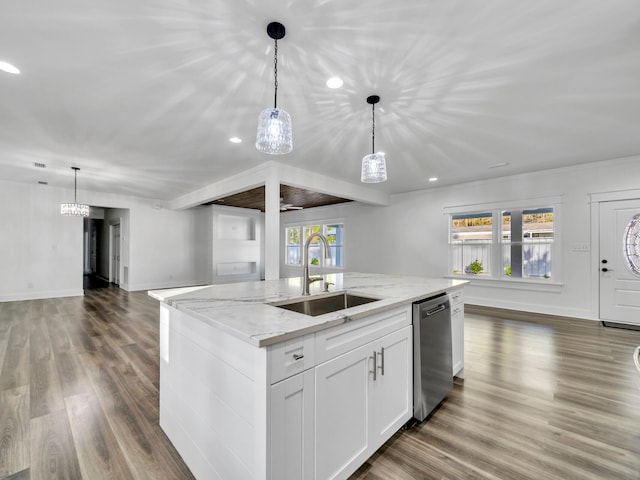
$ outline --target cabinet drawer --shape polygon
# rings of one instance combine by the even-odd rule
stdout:
[[[464,299],[463,296],[463,292],[462,288],[457,290],[453,290],[448,292],[450,300],[450,303],[452,307],[455,305],[463,303]]]
[[[394,331],[411,324],[411,307],[407,305],[380,313],[358,320],[353,321],[316,333],[315,338],[315,359],[318,364],[347,352]]]
[[[270,346],[268,354],[268,363],[270,366],[270,384],[273,384],[290,376],[296,374],[314,366],[315,364],[315,357],[314,352],[315,348],[314,335],[310,334],[302,337],[293,339]]]

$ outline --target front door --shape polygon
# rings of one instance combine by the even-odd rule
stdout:
[[[600,261],[599,265],[600,307],[600,319],[604,321],[629,324],[640,325],[640,199],[600,202]]]

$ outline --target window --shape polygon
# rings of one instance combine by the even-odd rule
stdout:
[[[322,266],[340,268],[344,268],[344,245],[343,241],[344,233],[344,225],[341,223],[330,223],[332,224],[290,226],[285,229],[286,244],[285,263],[288,265],[302,265],[303,249],[304,244],[308,238],[314,233],[321,233],[327,238],[331,252],[331,259],[325,258],[324,247],[318,238],[314,238],[309,245],[309,265],[321,267]]]
[[[540,207],[536,208],[515,208],[511,209],[493,208],[480,212],[452,212],[450,216],[450,248],[451,272],[455,275],[472,275],[488,279],[545,281],[552,278],[556,235],[556,207]]]
[[[490,274],[491,245],[493,241],[493,220],[492,213],[479,213],[475,214],[469,214],[453,215],[451,222],[451,249],[453,257],[453,274],[478,274],[485,275]]]
[[[502,212],[502,258],[503,274],[508,277],[517,278],[550,278],[552,270],[552,247],[554,239],[554,219],[553,208],[540,208],[531,210],[515,210]]]

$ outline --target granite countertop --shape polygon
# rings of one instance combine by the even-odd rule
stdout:
[[[335,283],[330,287],[331,293],[345,291],[381,299],[374,302],[340,311],[313,317],[269,305],[271,303],[302,298],[301,277],[267,281],[191,287],[148,291],[150,296],[258,347],[263,347],[387,310],[403,305],[465,285],[468,281],[462,280],[359,273],[345,273],[325,275],[323,282],[316,282],[311,285],[311,296],[328,295],[321,293],[324,281]]]

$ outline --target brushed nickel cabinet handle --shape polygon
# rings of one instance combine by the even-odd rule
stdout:
[[[376,381],[377,379],[377,351],[374,350],[373,355],[373,380]]]
[[[385,366],[384,368],[385,362],[384,358],[385,360],[384,351],[385,353],[384,347],[381,347],[381,353],[380,351],[381,359],[381,367],[380,365],[381,371],[381,375],[384,376]]]
[[[297,361],[302,359],[303,357],[304,359],[304,355],[302,354],[293,354],[293,359]]]

